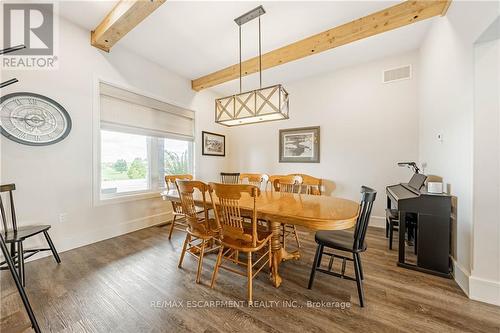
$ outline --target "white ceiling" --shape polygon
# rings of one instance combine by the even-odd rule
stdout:
[[[122,39],[118,44],[141,55],[186,78],[193,79],[238,62],[238,29],[233,19],[263,3],[266,13],[262,17],[262,45],[263,53],[393,5],[399,1],[264,1],[257,2],[243,1],[201,1],[197,2],[169,0]],[[430,23],[431,19],[337,48],[265,71],[263,75],[265,84],[284,83],[320,73],[416,49],[418,48]],[[116,1],[65,1],[60,3],[60,12],[62,16],[91,31],[113,6]],[[258,50],[257,19],[243,26],[243,59],[257,55]],[[212,88],[222,94],[234,93],[238,85],[237,80]],[[244,89],[254,88],[257,83],[257,74],[244,79]]]

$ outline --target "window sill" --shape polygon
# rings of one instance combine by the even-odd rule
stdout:
[[[100,206],[112,204],[117,204],[127,202],[145,200],[156,198],[161,198],[161,195],[162,189],[157,189],[159,190],[148,192],[131,193],[129,194],[117,195],[109,197],[104,197],[104,198],[100,196],[94,200],[94,206]]]

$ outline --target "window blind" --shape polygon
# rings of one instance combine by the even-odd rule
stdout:
[[[194,112],[190,110],[116,87],[100,82],[100,116],[102,128],[120,128],[122,131],[151,136],[163,136],[175,138],[194,139]]]

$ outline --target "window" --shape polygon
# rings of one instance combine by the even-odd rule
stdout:
[[[101,132],[101,192],[103,195],[110,194],[144,191],[150,189],[149,180],[149,176],[151,173],[149,169],[148,137],[144,136],[103,130]]]
[[[125,133],[101,128],[101,198],[107,198],[120,195],[153,191],[164,188],[164,174],[179,174],[192,173],[192,142],[190,141]]]
[[[185,141],[165,138],[162,143],[163,143],[163,156],[164,174],[192,174],[192,162],[193,146],[192,142]],[[164,182],[163,178],[159,181]]]
[[[165,187],[164,174],[193,174],[193,117],[184,109],[180,109],[180,113],[176,113],[177,107],[133,93],[101,83],[100,105],[101,121],[100,125],[99,198],[103,200],[120,197],[149,193],[156,193]]]

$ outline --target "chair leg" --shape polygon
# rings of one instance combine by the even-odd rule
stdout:
[[[392,220],[389,224],[389,249],[392,250],[393,236],[394,227],[392,223]]]
[[[313,284],[316,270],[317,267],[319,267],[323,249],[323,245],[318,245],[316,251],[312,267],[310,275],[309,283],[308,284],[308,289],[311,289]]]
[[[361,258],[359,253],[355,253],[355,256],[357,256],[357,262],[360,274],[361,280],[364,280],[364,276],[361,260]]]
[[[386,234],[386,238],[390,237],[389,236],[389,230],[390,224],[388,219],[386,219],[386,230],[385,228]]]
[[[214,269],[212,276],[211,283],[210,287],[212,288],[214,287],[220,264],[221,266],[222,257],[224,248],[223,247],[221,243],[220,247],[215,264]]]
[[[36,333],[40,333],[41,331],[30,303],[28,298],[15,269],[15,265],[8,251],[7,247],[5,243],[2,235],[0,235],[0,244],[1,250],[16,286],[19,293],[22,301],[30,319],[33,329]],[[13,247],[11,244],[11,251]]]
[[[253,277],[252,256],[252,252],[250,252],[248,253],[247,262],[247,267],[248,287],[248,300],[250,306],[252,303],[253,291],[252,287]]]
[[[25,276],[24,257],[24,253],[23,244],[22,242],[18,242],[18,273],[22,286],[25,287]]]
[[[328,270],[331,271],[333,266],[333,264],[334,256],[331,256],[329,262],[328,266]]]
[[[11,258],[14,258],[16,254],[16,251],[15,242],[14,242],[10,244],[10,252]],[[14,262],[15,264],[15,261]]]
[[[43,232],[47,242],[55,259],[58,264],[61,263],[61,260],[57,251],[53,243],[47,230]]]
[[[180,261],[179,259],[178,267],[181,268],[182,266],[183,261],[185,254],[187,246],[190,240],[190,234],[188,233],[187,232],[186,237],[183,246],[183,248],[181,252]]]
[[[295,238],[298,248],[302,248],[301,247],[298,235],[296,228],[295,224],[294,226],[293,224],[293,229],[295,237]]]
[[[318,260],[317,267],[318,269],[321,266],[322,258],[324,250],[324,245],[321,245],[321,251],[320,251]]]
[[[359,263],[358,257],[355,254],[353,258],[354,260],[354,265],[356,281],[360,306],[360,307],[364,307],[364,293],[362,283],[362,279],[360,274]]]
[[[204,253],[205,249],[205,245],[206,241],[204,240],[202,240],[201,248],[198,260],[198,268],[197,272],[196,283],[200,283],[202,267]]]
[[[170,240],[174,229],[177,216],[178,215],[174,215],[173,218],[170,228],[169,233],[168,239]]]

